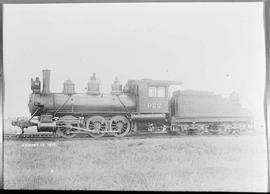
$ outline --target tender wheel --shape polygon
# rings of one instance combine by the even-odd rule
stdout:
[[[240,130],[238,129],[236,129],[232,128],[229,132],[230,135],[239,135],[240,134]]]
[[[102,133],[102,131],[107,131],[108,126],[107,123],[106,119],[104,117],[100,116],[93,116],[89,118],[88,118],[86,122],[86,126],[89,130],[93,131],[93,133],[91,132],[87,133],[91,136],[95,138],[101,137],[106,133]]]
[[[130,124],[129,120],[125,117],[120,115],[116,116],[115,116],[111,118],[110,123],[110,129],[114,131],[118,131],[115,133],[111,133],[115,136],[118,137],[122,137],[126,135],[127,135],[130,130]]]
[[[60,136],[60,137],[67,138],[72,138],[76,136],[77,135],[73,133],[72,130],[65,127],[60,127],[56,130],[56,134]]]
[[[180,127],[178,131],[177,130],[177,134],[183,136],[187,136],[189,132],[189,130],[188,126],[182,125],[178,126]]]
[[[182,135],[182,130],[181,126],[177,125],[171,125],[171,129],[169,131],[168,129],[168,134],[173,135]]]

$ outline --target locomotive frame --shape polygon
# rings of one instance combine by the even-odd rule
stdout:
[[[126,135],[131,129],[136,131],[137,125],[140,121],[146,121],[158,120],[163,122],[167,121],[169,116],[168,91],[169,84],[182,84],[182,82],[173,81],[129,80],[124,89],[124,92],[121,91],[122,87],[117,81],[112,86],[112,90],[111,94],[101,94],[99,91],[99,83],[96,82],[95,75],[92,76],[90,81],[88,84],[88,91],[86,93],[75,93],[75,91],[71,89],[71,92],[67,93],[66,84],[67,82],[64,83],[64,88],[63,93],[50,93],[50,70],[43,70],[43,89],[41,92],[41,84],[38,77],[35,81],[31,78],[31,83],[32,95],[31,93],[28,106],[31,113],[31,118],[27,120],[19,118],[11,123],[15,126],[19,126],[24,134],[24,129],[31,126],[37,126],[38,132],[46,131],[56,133],[64,138],[74,137],[74,133],[86,133],[93,137],[100,137],[107,133],[120,137]],[[155,96],[148,97],[147,94],[148,87],[160,87],[164,89],[163,97]],[[82,103],[80,101],[84,102],[86,106],[89,103],[89,107],[94,109],[86,109],[74,111],[74,104]],[[92,102],[89,101],[93,100],[94,98],[97,104],[99,101],[106,102],[107,104],[106,110],[99,108],[104,105],[94,106]],[[132,104],[129,101],[123,102],[122,96],[128,96],[126,97],[135,103],[132,105],[127,106],[127,103]],[[70,101],[71,103],[68,109],[62,110]],[[38,121],[31,121],[36,116],[38,116]],[[108,96],[111,104],[104,100]],[[74,86],[69,87],[74,89]],[[114,104],[117,102],[118,106]],[[67,81],[71,84],[70,80]],[[115,106],[117,110],[114,109]]]

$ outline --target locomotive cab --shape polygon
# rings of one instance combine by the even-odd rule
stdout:
[[[169,92],[168,90],[170,85],[178,85],[182,84],[182,82],[176,81],[166,81],[156,80],[146,79],[143,79],[139,80],[129,80],[124,88],[124,92],[128,93],[128,94],[136,96],[136,112],[142,113],[169,113]]]
[[[137,128],[135,126],[134,130],[135,132],[138,128],[141,131],[147,130],[152,132],[155,131],[162,132],[166,131],[166,126],[168,123],[170,115],[169,98],[169,92],[168,90],[170,85],[179,85],[183,82],[173,81],[166,81],[146,79],[141,80],[129,80],[124,88],[124,92],[135,97],[136,103],[136,111],[131,114],[131,118]]]

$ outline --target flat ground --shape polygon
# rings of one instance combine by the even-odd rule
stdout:
[[[165,138],[139,139],[101,140],[43,141],[4,141],[4,189],[35,189],[102,190],[162,190],[169,191],[173,190],[186,191],[266,191],[267,187],[267,170],[266,141],[265,135],[259,135],[227,136],[208,136],[202,137],[196,136]]]

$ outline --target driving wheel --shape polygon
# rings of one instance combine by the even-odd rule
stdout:
[[[116,131],[115,133],[111,133],[115,136],[118,137],[122,137],[126,135],[130,130],[130,124],[129,120],[125,117],[121,115],[117,115],[117,116],[112,117],[110,121],[110,126],[111,130]]]
[[[87,133],[91,136],[95,138],[102,137],[105,133],[103,132],[107,131],[108,125],[107,127],[107,122],[105,118],[101,116],[93,116],[89,118],[88,118],[86,122],[86,126],[90,131]],[[89,132],[92,131],[94,132]]]

